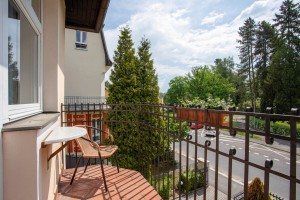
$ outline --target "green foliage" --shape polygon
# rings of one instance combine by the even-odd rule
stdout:
[[[206,66],[202,66],[198,67],[193,67],[191,73],[188,73],[187,78],[188,76],[188,99],[192,99],[197,97],[201,99],[206,99],[210,94],[214,97],[218,97],[226,99],[233,95],[235,91],[235,89],[231,83],[225,78],[218,74],[216,74],[210,69]]]
[[[274,95],[273,90],[269,83],[269,80],[267,79],[266,78],[268,74],[268,69],[270,66],[270,62],[272,50],[273,42],[272,42],[275,35],[275,31],[271,24],[265,21],[263,21],[258,23],[256,31],[255,50],[254,54],[255,56],[255,62],[256,60],[255,67],[257,72],[258,92],[259,97],[261,97],[261,103],[259,104],[261,109],[261,112],[265,112],[266,107],[271,106],[274,99]]]
[[[196,183],[196,188],[200,188],[204,186],[204,176],[202,171],[201,170],[197,170],[196,173],[196,177],[195,175],[195,171],[193,170],[189,170],[188,173],[185,172],[181,174],[177,187],[180,188],[181,191],[181,192],[185,193],[187,187],[187,192],[193,191],[194,189],[194,180]],[[186,182],[186,178],[188,178],[188,183]],[[179,186],[180,183],[180,187]]]
[[[171,134],[174,133],[176,138],[177,137],[181,139],[184,138],[186,138],[189,134],[190,128],[187,123],[188,122],[178,122],[174,120],[171,119],[169,122],[169,131]],[[179,141],[177,138],[175,141]],[[171,140],[170,142],[172,142]]]
[[[165,96],[165,102],[171,104],[179,104],[180,102],[184,102],[190,99],[206,99],[210,94],[214,97],[218,97],[227,99],[231,96],[234,96],[236,90],[235,89],[234,84],[230,83],[228,79],[223,77],[219,74],[210,69],[206,66],[202,66],[198,67],[193,67],[191,72],[186,75],[188,76],[180,77],[176,77],[169,82],[170,87]]]
[[[138,88],[137,79],[138,73],[136,65],[137,59],[135,56],[135,51],[133,47],[133,42],[131,36],[131,31],[129,27],[125,27],[120,31],[121,35],[119,37],[117,49],[114,52],[113,61],[114,59],[114,68],[111,73],[110,79],[111,83],[108,88],[110,96],[106,99],[108,103],[116,103],[135,102],[135,103],[139,102],[138,95]]]
[[[250,98],[252,102],[252,107],[255,109],[256,106],[255,103],[257,95],[257,79],[255,70],[254,65],[254,55],[255,35],[255,31],[256,25],[255,21],[251,18],[250,17],[244,21],[244,26],[240,27],[238,33],[241,39],[237,41],[239,44],[238,48],[240,53],[239,55],[240,61],[240,66],[239,73],[244,79],[245,84],[248,85],[250,93]]]
[[[224,78],[231,80],[229,79],[231,79],[233,75],[234,65],[235,65],[232,57],[230,57],[221,59],[219,58],[214,60],[215,65],[213,66],[212,67],[213,72],[214,70],[214,73],[219,74]]]
[[[245,98],[245,94],[244,92],[245,90],[241,77],[239,77],[238,73],[235,72],[235,64],[233,60],[233,57],[227,57],[229,58],[225,58],[221,59],[219,58],[214,61],[215,65],[213,66],[212,67],[213,72],[220,75],[224,78],[228,80],[236,90],[236,91],[231,97],[236,105],[240,104]]]
[[[153,60],[151,59],[151,55],[150,50],[151,44],[149,40],[144,38],[143,38],[138,49],[137,79],[137,83],[139,84],[137,88],[137,93],[139,96],[139,102],[146,103],[158,103],[159,99],[159,93],[158,80],[153,64]]]
[[[183,76],[179,76],[174,78],[169,82],[169,88],[165,95],[164,101],[168,104],[178,104],[180,99],[181,100],[186,99],[187,93],[187,78]]]
[[[241,38],[237,41],[239,45],[240,68],[238,72],[240,77],[244,82],[239,88],[244,88],[244,94],[240,100],[242,107],[245,102],[251,100],[251,105],[255,110],[260,107],[260,111],[264,112],[266,107],[274,107],[276,113],[283,113],[288,114],[293,107],[300,107],[300,93],[297,91],[300,86],[300,79],[298,75],[300,72],[300,60],[299,56],[300,52],[300,31],[299,27],[300,21],[300,3],[295,3],[291,0],[284,0],[279,10],[279,13],[275,14],[274,25],[264,21],[256,23],[251,17],[247,19],[242,27],[240,27],[238,33]],[[260,106],[256,106],[256,99],[261,98]]]
[[[164,199],[169,199],[170,195],[171,197],[172,192],[171,188],[170,188],[165,185],[163,185],[163,186],[158,192],[159,195]]]
[[[300,21],[300,7],[299,3],[294,3],[290,0],[284,0],[279,10],[279,13],[275,15],[275,22],[274,26],[277,31],[277,35],[276,39],[274,43],[274,52],[272,56],[269,76],[268,77],[270,83],[274,89],[274,98],[273,105],[277,113],[289,113],[292,107],[300,107],[300,95],[298,91],[300,86],[300,79],[298,75],[300,71],[300,60],[299,56],[300,52],[300,37],[299,39],[300,31],[299,27]]]
[[[171,175],[170,177],[166,176],[162,177],[164,178],[160,178],[156,181],[159,182],[156,184],[158,184],[160,188],[159,190],[157,186],[156,185],[156,189],[161,197],[164,199],[169,199],[172,195],[173,182],[172,179],[173,176]]]
[[[166,138],[161,132],[164,128],[164,122],[161,117],[157,117],[147,113],[161,113],[158,107],[144,105],[142,110],[139,105],[134,103],[148,103],[157,104],[158,100],[159,90],[157,76],[154,69],[150,51],[150,41],[144,38],[142,39],[136,57],[131,36],[131,31],[129,27],[125,27],[120,30],[120,34],[117,48],[114,52],[114,66],[110,78],[110,84],[107,84],[109,92],[109,96],[106,103],[110,104],[108,111],[107,122],[116,144],[119,148],[118,152],[121,158],[119,162],[120,166],[140,171],[147,178],[150,172],[150,165],[153,160],[161,155],[160,154],[169,148]],[[154,129],[148,127],[158,127],[161,129]],[[147,123],[147,127],[139,124]]]
[[[290,125],[286,122],[271,122],[270,127],[271,125],[271,132],[274,134],[285,136],[290,136]],[[250,117],[250,127],[254,129],[258,129],[259,130],[264,131],[265,127],[265,122],[264,120],[253,117]],[[300,125],[298,125],[297,128],[297,137],[300,138]]]
[[[288,114],[291,108],[296,107],[300,107],[300,95],[298,91],[300,87],[300,80],[299,76],[300,68],[300,60],[299,55],[286,45],[282,45],[281,47],[277,47],[276,51],[273,55],[269,72],[268,76],[268,80],[270,80],[270,85],[272,86],[274,93],[273,107],[275,107],[276,113],[284,113]]]
[[[298,52],[300,52],[300,40],[299,35],[300,31],[299,27],[300,21],[300,5],[299,3],[295,3],[294,4],[292,0],[285,0],[280,7],[279,12],[280,10],[279,14],[275,14],[275,20],[274,18],[275,23],[274,25],[278,32],[278,38],[280,41],[284,41],[289,47]]]

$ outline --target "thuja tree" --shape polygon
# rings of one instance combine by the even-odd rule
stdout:
[[[136,57],[131,36],[131,31],[129,27],[125,27],[121,29],[117,48],[114,53],[114,66],[110,78],[111,84],[108,85],[109,95],[107,101],[110,106],[107,119],[109,127],[115,139],[115,143],[119,148],[119,163],[121,167],[138,170],[145,175],[149,174],[151,162],[157,158],[163,150],[164,144],[164,139],[157,129],[151,127],[163,127],[163,123],[160,117],[149,114],[151,112],[159,112],[155,106],[147,106],[142,103],[158,103],[158,99],[159,91],[157,77],[153,65],[153,60],[151,59],[150,44],[149,40],[143,39],[138,49],[138,54]]]
[[[140,156],[140,164],[143,170],[143,174],[148,177],[150,168],[149,164],[153,162],[158,158],[164,154],[169,148],[166,135],[159,130],[163,130],[165,126],[162,118],[156,115],[150,114],[153,113],[160,114],[160,110],[158,106],[152,106],[159,104],[159,90],[157,74],[156,74],[151,57],[150,49],[151,45],[150,40],[143,38],[142,39],[138,48],[137,71],[138,95],[139,99],[142,104],[139,111],[139,121],[141,122],[141,126],[139,128],[140,134],[143,134],[140,137],[140,154],[143,156]],[[152,104],[151,106],[148,104]]]

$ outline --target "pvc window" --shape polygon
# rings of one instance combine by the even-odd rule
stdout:
[[[76,38],[75,47],[78,49],[87,49],[87,33],[85,32],[80,31],[76,31]]]
[[[37,9],[33,9],[32,3],[41,1],[27,1],[29,0],[17,1],[9,0],[8,3],[7,33],[8,37],[8,45],[7,50],[8,54],[7,73],[8,80],[7,84],[8,92],[8,113],[9,121],[15,120],[30,115],[41,112],[42,110],[42,102],[41,95],[42,97],[41,84],[41,72],[42,68],[41,63],[41,32],[40,15],[37,17],[36,10],[40,13],[40,3],[35,4]]]

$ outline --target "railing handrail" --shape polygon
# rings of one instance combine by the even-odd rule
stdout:
[[[249,167],[264,171],[264,190],[269,193],[269,178],[271,174],[281,178],[289,182],[290,193],[290,199],[296,199],[296,184],[300,184],[299,177],[296,176],[296,162],[297,144],[300,144],[300,137],[296,126],[300,121],[300,116],[292,115],[285,115],[265,113],[259,113],[239,111],[229,111],[209,109],[187,108],[172,106],[167,106],[160,104],[143,104],[139,103],[117,104],[98,103],[88,104],[82,103],[76,104],[62,104],[62,125],[72,125],[80,123],[88,125],[96,122],[100,126],[108,125],[114,127],[120,125],[125,126],[123,135],[132,134],[126,130],[126,126],[134,125],[140,135],[142,132],[141,128],[154,132],[158,132],[162,138],[168,138],[170,147],[174,150],[176,141],[179,146],[179,175],[183,172],[185,168],[189,171],[189,146],[193,145],[196,154],[191,157],[198,158],[196,149],[203,149],[205,153],[204,158],[204,163],[207,163],[207,152],[215,153],[215,197],[218,197],[218,179],[219,157],[222,156],[229,160],[229,163],[233,161],[244,165],[244,188],[243,192],[246,199],[248,195]],[[249,159],[250,139],[251,134],[261,136],[265,138],[265,143],[272,145],[275,138],[276,139],[286,140],[289,144],[290,152],[290,175],[279,171],[273,170],[270,160],[266,160],[265,167]],[[202,144],[196,140],[191,140],[191,134],[184,138],[170,130],[170,121],[179,122],[179,134],[182,129],[182,125],[185,121],[198,124],[200,123],[206,126],[214,126],[216,133],[216,147],[211,147],[209,142]],[[234,157],[236,150],[230,149],[229,153],[219,150],[219,133],[220,129],[228,130],[231,136],[235,137],[237,131],[245,132],[245,141],[244,158]],[[278,135],[271,131],[271,121],[277,119],[289,121],[289,134],[285,135]],[[167,126],[164,127],[160,125],[154,126],[150,123],[144,120],[142,116],[148,116],[152,115],[159,119],[164,119]],[[255,129],[251,124],[252,117],[263,119],[264,127],[262,130]],[[240,115],[244,116],[244,127],[235,127],[233,123],[233,115]],[[148,179],[159,192],[162,188],[159,178],[152,176]],[[165,173],[163,165],[161,170],[153,160],[154,173],[159,174],[163,174],[163,177],[169,176],[169,173]],[[169,163],[170,159],[164,149],[160,152],[163,156],[158,158]],[[130,113],[134,116],[134,120],[119,119],[117,116],[127,115]],[[182,154],[181,143],[185,142],[187,146],[185,158],[182,160]],[[228,116],[228,123],[222,125],[221,120],[222,113]],[[232,180],[232,164],[228,168],[229,179]],[[140,157],[139,153],[140,146],[138,146],[137,152],[134,156],[138,157],[138,165],[140,165]],[[185,113],[185,117],[181,114],[190,110],[194,112],[194,116]],[[209,115],[213,115],[215,112],[216,118],[214,122],[209,119]],[[201,122],[198,118],[201,112],[205,112]],[[65,120],[66,115],[73,116],[72,120]],[[173,197],[175,197],[174,176],[173,177]],[[109,112],[114,119],[106,118]],[[92,117],[93,114],[100,114],[96,119]],[[126,148],[131,147],[124,139]],[[186,160],[186,167],[182,167],[184,160]],[[138,142],[143,136],[137,135]],[[228,184],[228,191],[232,189],[230,184]],[[206,170],[203,177],[207,177]],[[172,157],[175,159],[175,150]],[[173,168],[173,176],[175,172],[175,168]],[[188,179],[182,180],[188,183]],[[99,127],[100,131],[104,127]],[[180,197],[181,192],[177,193]],[[83,118],[79,118],[82,114]],[[206,195],[204,189],[204,196]],[[208,166],[204,165],[204,168]]]

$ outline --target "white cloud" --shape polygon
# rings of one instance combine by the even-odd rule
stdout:
[[[218,13],[214,11],[211,12],[207,15],[209,16],[204,17],[201,21],[201,25],[212,24],[213,24],[224,17],[225,14],[223,13]]]
[[[192,67],[207,64],[212,64],[216,58],[222,58],[230,56],[234,57],[235,62],[238,62],[238,49],[237,51],[238,28],[242,26],[246,18],[251,17],[258,21],[264,20],[271,21],[274,17],[274,13],[278,11],[282,1],[275,0],[257,0],[248,7],[238,13],[234,19],[230,22],[205,29],[199,23],[198,27],[192,26],[193,22],[198,19],[191,18],[195,15],[197,7],[191,3],[196,1],[189,1],[185,4],[178,0],[175,3],[170,1],[147,1],[142,3],[136,11],[126,23],[130,26],[136,47],[143,36],[150,39],[152,47],[151,50],[154,61],[154,65],[156,66],[159,79],[159,86],[164,93],[168,87],[168,81],[172,78],[179,75],[185,75]],[[114,48],[116,49],[120,26],[121,28],[125,24],[121,24],[118,28],[105,31],[106,40],[110,55],[112,57]],[[207,10],[209,14],[201,20],[202,25],[212,24],[224,17],[226,11],[218,13]]]

